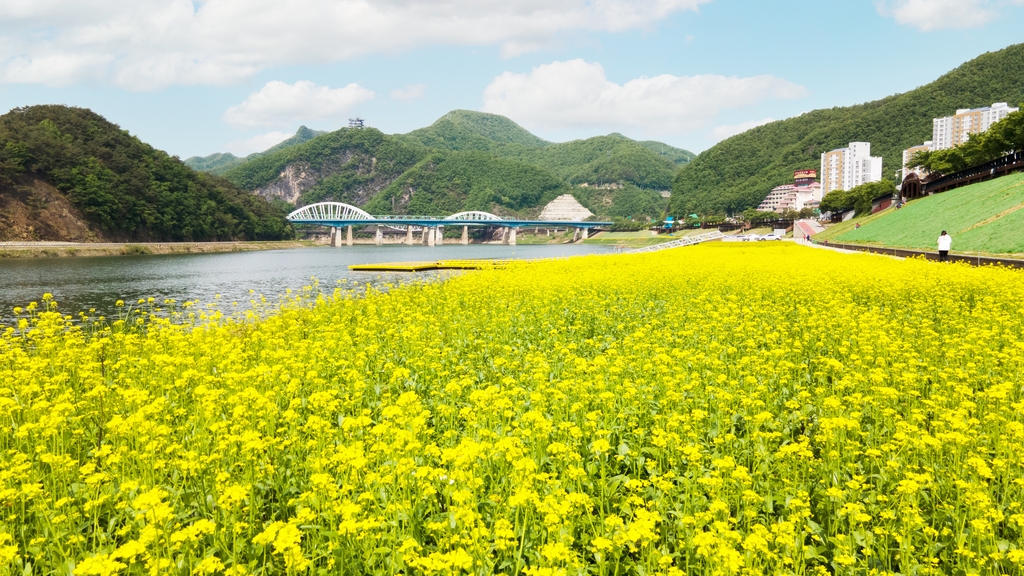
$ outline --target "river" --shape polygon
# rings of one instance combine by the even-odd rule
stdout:
[[[380,284],[436,277],[436,272],[383,274],[349,271],[348,265],[383,262],[481,258],[547,258],[613,252],[613,247],[581,244],[508,246],[497,244],[480,245],[446,245],[434,247],[395,245],[386,246],[360,245],[339,248],[319,247],[231,253],[137,256],[14,259],[0,260],[0,324],[11,324],[14,307],[40,300],[44,292],[52,293],[62,312],[69,315],[95,308],[95,315],[113,315],[117,299],[134,302],[141,298],[169,299],[213,302],[219,293],[219,301],[229,306],[234,300],[247,306],[253,291],[273,301],[288,289],[296,290],[311,284],[314,276],[326,291],[332,291],[337,281]]]

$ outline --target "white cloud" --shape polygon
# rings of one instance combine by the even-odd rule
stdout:
[[[237,128],[248,128],[264,126],[278,126],[318,120],[336,120],[345,117],[355,105],[374,99],[374,93],[354,83],[341,88],[334,89],[307,81],[299,81],[294,84],[288,84],[278,81],[270,81],[261,90],[252,94],[240,104],[229,107],[222,117],[229,124]]]
[[[260,134],[246,139],[238,140],[228,143],[226,146],[227,151],[237,156],[243,157],[254,152],[261,152],[268,149],[273,146],[280,143],[294,135],[292,133],[277,131],[273,131],[264,134]]]
[[[754,120],[734,125],[725,125],[719,126],[711,131],[711,136],[717,141],[723,140],[730,137],[747,131],[753,128],[775,121],[775,118],[766,118],[759,120]]]
[[[712,0],[415,0],[194,0],[4,0],[0,5],[0,81],[63,84],[95,79],[133,90],[150,90],[172,85],[231,84],[274,65],[327,63],[372,53],[392,53],[430,45],[499,46],[504,56],[512,56],[553,44],[566,32],[617,32],[649,29],[676,12],[696,9]],[[44,64],[47,58],[56,58],[65,65],[50,67]]]
[[[97,81],[103,78],[111,59],[103,55],[89,54],[52,53],[39,55],[33,59],[18,57],[8,60],[5,66],[0,67],[0,82],[25,84],[36,83],[51,86],[67,86],[82,82]]]
[[[664,75],[637,78],[620,85],[608,80],[602,65],[577,59],[538,66],[527,75],[507,72],[497,77],[484,91],[484,111],[505,115],[530,128],[559,130],[587,128],[634,129],[646,134],[659,134],[689,132],[709,126],[722,110],[740,108],[769,99],[796,99],[806,95],[805,88],[783,79],[767,75],[742,78],[713,75],[682,76]]]
[[[879,0],[875,6],[881,15],[894,18],[899,24],[906,25],[925,31],[953,28],[973,28],[981,26],[998,17],[1000,9],[1011,4],[1019,5],[1024,3],[1020,0]]]
[[[401,89],[392,90],[390,94],[391,98],[404,101],[409,101],[425,97],[425,84],[417,84],[415,85],[408,85]]]

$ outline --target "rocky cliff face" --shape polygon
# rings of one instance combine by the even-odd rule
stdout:
[[[326,163],[317,170],[311,169],[307,162],[299,162],[287,165],[273,182],[252,191],[268,199],[281,199],[294,205],[304,205],[322,201],[338,201],[360,206],[366,203],[376,194],[387,187],[401,175],[401,170],[391,170],[386,163],[381,163],[374,157],[345,151],[331,162]]]
[[[281,199],[292,204],[296,204],[302,194],[316,185],[320,179],[320,175],[311,171],[306,163],[289,164],[281,173],[277,180],[263,187],[257,189],[252,192],[268,199]]]
[[[101,231],[91,229],[79,211],[71,205],[68,199],[59,191],[46,182],[36,177],[23,177],[12,185],[0,187],[0,241],[42,241],[95,242],[109,240]]]

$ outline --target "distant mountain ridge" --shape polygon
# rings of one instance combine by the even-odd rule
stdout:
[[[709,214],[718,212],[735,213],[757,206],[773,187],[791,182],[793,170],[820,167],[820,153],[845,146],[852,141],[871,142],[873,156],[883,156],[883,176],[892,179],[902,163],[902,150],[931,139],[933,118],[951,115],[958,109],[981,107],[1004,101],[1016,105],[1024,100],[1024,44],[1017,44],[999,51],[984,54],[962,65],[931,83],[908,92],[859,105],[817,110],[796,117],[767,124],[727,139],[704,151],[675,177],[669,212],[677,217],[691,213]]]
[[[240,158],[230,153],[215,153],[204,157],[194,156],[184,160],[185,164],[195,170],[207,172],[219,175],[225,172],[232,167],[252,159],[308,141],[327,132],[312,130],[303,125],[299,127],[296,134],[264,151],[253,153],[244,157]]]
[[[563,143],[546,142],[503,116],[457,109],[444,115],[431,125],[406,134],[386,135],[373,128],[337,130],[290,146],[249,157],[222,170],[224,176],[241,187],[268,198],[277,198],[299,205],[328,200],[342,201],[382,213],[444,214],[467,209],[487,210],[503,214],[536,215],[546,202],[563,193],[571,193],[596,214],[657,217],[664,211],[666,200],[656,191],[669,189],[675,173],[693,157],[693,153],[654,141],[638,142],[617,134]],[[579,186],[585,184],[605,185],[601,192]]]

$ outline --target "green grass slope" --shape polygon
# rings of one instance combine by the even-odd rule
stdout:
[[[1015,174],[987,182],[979,183],[910,202],[901,210],[889,210],[870,219],[861,220],[861,227],[847,230],[832,237],[835,242],[877,243],[889,246],[936,250],[936,240],[942,230],[946,230],[953,238],[953,251],[978,251],[990,253],[1024,253],[1024,174]]]
[[[216,153],[203,157],[194,156],[187,159],[183,162],[194,170],[208,172],[213,174],[222,175],[230,169],[247,161],[299,144],[306,142],[326,132],[313,130],[301,125],[295,135],[281,142],[262,152],[257,152],[241,158],[229,153]]]
[[[725,140],[703,152],[675,177],[670,212],[677,216],[690,213],[738,212],[758,205],[773,187],[791,181],[793,169],[820,168],[820,153],[848,145],[852,141],[871,141],[873,155],[883,157],[883,175],[890,175],[900,167],[902,150],[931,138],[932,118],[953,114],[956,109],[979,107],[1003,100],[1014,105],[1024,100],[1024,43],[995,52],[984,54],[926,85],[911,91],[856,106],[818,110],[758,127]]]
[[[0,117],[0,194],[15,193],[19,182],[32,178],[41,178],[62,193],[81,213],[89,226],[103,231],[107,238],[130,240],[168,240],[175,241],[284,238],[292,236],[292,229],[285,219],[286,208],[254,196],[218,177],[196,172],[174,157],[152,147],[90,110],[53,105],[17,108]]]

